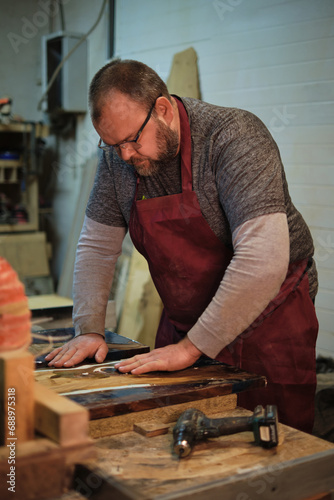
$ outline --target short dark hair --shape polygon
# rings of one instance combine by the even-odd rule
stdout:
[[[143,105],[148,111],[159,95],[163,95],[171,102],[171,98],[166,85],[156,72],[144,63],[133,60],[122,60],[118,58],[113,60],[100,69],[94,76],[90,85],[89,94],[89,102],[91,117],[93,121],[98,121],[101,115],[103,105],[110,95],[115,90],[127,95],[137,102]]]

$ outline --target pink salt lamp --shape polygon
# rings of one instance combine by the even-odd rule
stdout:
[[[28,301],[25,293],[23,284],[19,280],[17,274],[10,265],[4,258],[0,257],[0,352],[18,349],[24,347],[28,347],[31,341],[31,323],[30,321],[31,313],[28,306]]]

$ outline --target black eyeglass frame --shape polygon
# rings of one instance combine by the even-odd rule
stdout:
[[[126,140],[114,145],[106,145],[102,146],[101,143],[102,143],[102,139],[100,138],[98,145],[99,148],[105,151],[109,151],[109,148],[120,149],[120,148],[125,150],[124,145],[129,144],[137,144],[140,148],[141,146],[138,142],[139,138],[148,122],[150,119],[155,106],[156,102],[158,98],[162,97],[161,93],[155,100],[149,111],[149,112],[145,120],[136,135],[135,139],[131,140]]]

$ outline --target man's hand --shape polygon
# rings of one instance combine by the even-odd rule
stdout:
[[[181,370],[190,366],[201,356],[202,352],[196,348],[194,344],[186,337],[179,342],[179,343],[166,346],[162,348],[155,349],[149,353],[135,356],[117,363],[115,366],[120,372],[130,372],[133,374],[137,375],[153,371],[172,371]]]
[[[62,367],[60,366],[71,367],[81,362],[86,358],[91,358],[95,356],[95,360],[99,363],[103,362],[108,351],[107,345],[102,335],[94,333],[89,334],[85,334],[74,338],[62,346],[54,350],[45,357],[45,361],[49,361],[48,366]]]

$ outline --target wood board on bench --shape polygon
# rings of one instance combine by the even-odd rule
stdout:
[[[91,419],[97,419],[136,412],[210,398],[230,395],[246,390],[265,386],[265,377],[252,374],[218,362],[202,360],[192,367],[176,372],[155,372],[142,375],[121,374],[114,367],[114,363],[104,363],[97,365],[88,365],[75,368],[59,369],[43,369],[35,372],[35,377],[38,382],[82,405],[89,410]]]

